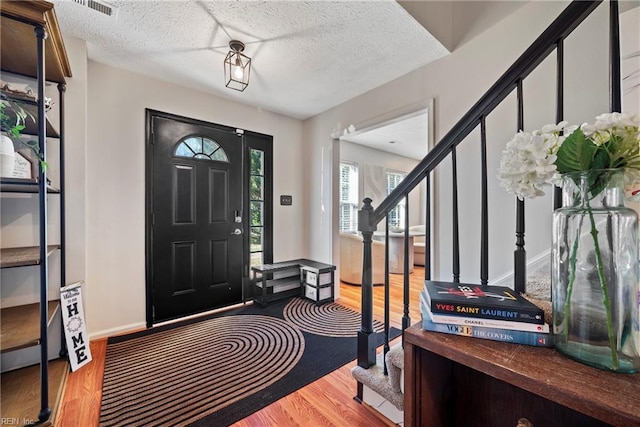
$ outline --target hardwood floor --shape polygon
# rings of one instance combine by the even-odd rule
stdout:
[[[359,404],[352,399],[356,393],[356,383],[350,375],[350,370],[355,364],[354,360],[348,364],[270,405],[235,424],[237,427],[292,426],[361,426],[372,427],[392,425],[389,421],[378,416],[376,412],[364,405]],[[106,350],[106,339],[91,341],[91,350],[93,361],[76,372],[69,374],[63,400],[55,425],[65,427],[83,427],[98,426],[102,389],[102,383]],[[390,275],[390,298],[391,326],[400,327],[403,313],[402,282],[403,275]],[[410,310],[411,324],[420,320],[419,305],[419,293],[423,287],[424,269],[416,267],[410,278]],[[341,283],[339,303],[360,312],[360,287]],[[377,285],[374,289],[374,319],[383,320],[384,288]]]

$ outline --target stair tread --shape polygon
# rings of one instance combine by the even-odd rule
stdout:
[[[402,411],[404,406],[404,396],[402,392],[395,391],[394,388],[389,380],[389,377],[384,375],[383,363],[384,357],[383,353],[379,353],[377,356],[376,364],[366,369],[356,365],[351,371],[352,377],[361,383],[365,385],[383,397],[396,407],[397,409]]]

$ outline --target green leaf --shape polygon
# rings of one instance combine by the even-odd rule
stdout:
[[[610,158],[607,152],[607,150],[603,149],[598,149],[595,154],[593,160],[592,164],[591,169],[595,170],[598,169],[606,169],[610,167],[609,162],[610,162]]]
[[[598,147],[590,141],[586,139],[582,130],[578,128],[572,134],[568,136],[558,150],[556,164],[558,172],[563,173],[579,171],[585,171],[591,169],[594,159]]]
[[[600,194],[607,186],[609,182],[610,178],[610,174],[607,172],[603,172],[598,174],[592,173],[589,174],[587,185],[588,185],[587,191],[588,191],[587,197],[591,200]]]

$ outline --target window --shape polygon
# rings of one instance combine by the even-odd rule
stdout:
[[[389,214],[389,226],[397,228],[404,229],[405,225],[405,214],[406,200],[404,197]],[[402,181],[406,176],[406,173],[398,172],[392,172],[388,171],[386,175],[387,181],[387,195],[389,195]]]
[[[175,150],[174,155],[178,157],[194,158],[198,159],[219,161],[228,163],[228,158],[223,148],[217,143],[205,137],[188,137],[178,144]]]
[[[257,266],[264,264],[264,224],[265,226],[264,215],[265,194],[264,187],[265,182],[264,169],[264,151],[250,148],[250,192],[249,196],[250,200],[250,267]]]
[[[357,231],[358,205],[358,168],[356,164],[350,163],[340,163],[340,191],[339,231]]]

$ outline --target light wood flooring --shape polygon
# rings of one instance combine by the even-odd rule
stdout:
[[[356,393],[356,383],[350,375],[350,369],[356,365],[353,361],[324,377],[279,400],[235,424],[236,427],[297,426],[361,426],[372,427],[392,425],[389,421],[381,418],[372,410],[365,405],[360,405],[352,399]],[[76,372],[69,374],[64,396],[55,426],[70,427],[83,427],[98,426],[101,399],[102,381],[106,351],[106,339],[91,341],[91,350],[93,361]],[[400,327],[403,313],[403,275],[390,275],[391,326]],[[416,267],[410,278],[410,310],[411,324],[420,321],[419,304],[419,293],[422,289],[424,277],[424,269]],[[361,303],[360,287],[341,283],[339,303],[359,311]],[[384,288],[377,285],[374,289],[374,319],[383,320]]]

